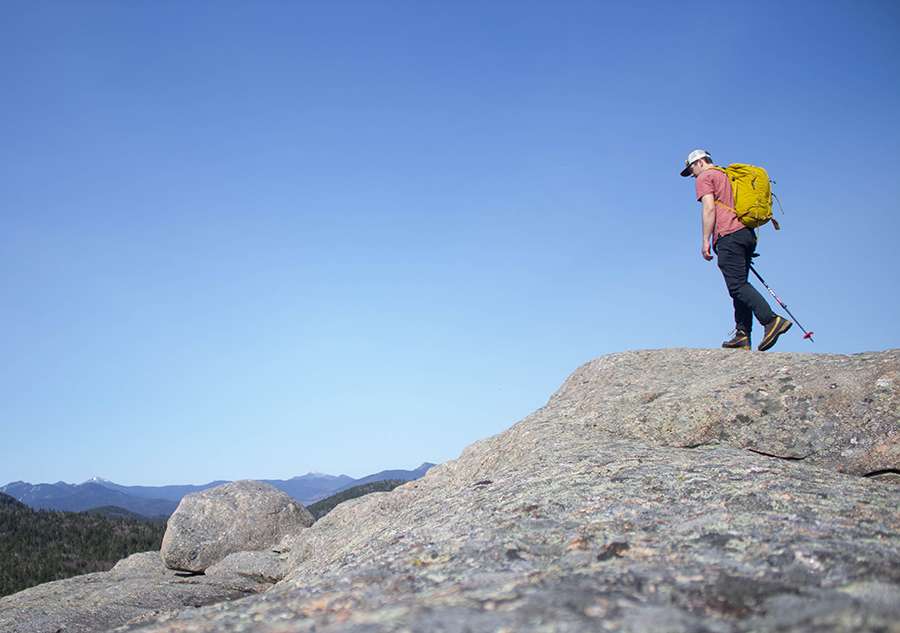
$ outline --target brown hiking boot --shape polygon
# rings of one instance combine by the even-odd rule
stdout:
[[[736,329],[734,332],[734,336],[729,340],[722,343],[722,348],[735,349],[742,349],[751,350],[751,342],[750,335],[741,329]]]
[[[766,351],[775,345],[780,335],[788,331],[793,324],[792,321],[777,315],[765,327],[765,332],[764,337],[758,348],[759,351]]]

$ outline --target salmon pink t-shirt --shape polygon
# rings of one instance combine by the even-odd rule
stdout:
[[[745,228],[735,214],[728,207],[734,208],[733,192],[727,175],[716,169],[705,169],[696,179],[696,193],[698,201],[706,194],[713,193],[715,201],[723,203],[715,205],[715,219],[712,233],[714,244],[719,238]]]

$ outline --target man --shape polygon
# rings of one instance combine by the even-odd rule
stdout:
[[[734,203],[731,185],[726,174],[715,167],[709,153],[699,149],[690,153],[681,172],[682,177],[693,176],[696,180],[696,197],[702,204],[702,241],[701,256],[708,261],[712,260],[710,245],[718,257],[718,263],[734,305],[735,333],[733,338],[722,343],[722,347],[737,349],[751,349],[751,334],[754,316],[765,328],[763,338],[758,347],[758,351],[765,351],[774,346],[780,335],[788,331],[792,325],[791,321],[774,313],[765,299],[748,281],[749,267],[757,242],[755,232],[742,224],[733,211]]]

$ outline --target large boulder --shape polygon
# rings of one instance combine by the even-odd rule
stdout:
[[[311,526],[315,520],[306,509],[283,492],[267,484],[254,481],[238,481],[184,497],[174,514],[170,517],[162,543],[161,556],[166,566],[171,569],[199,573],[233,553],[262,550],[273,547],[286,535]]]

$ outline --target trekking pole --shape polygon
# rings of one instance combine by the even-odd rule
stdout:
[[[791,316],[793,320],[804,333],[803,338],[808,339],[812,342],[814,342],[813,337],[814,332],[807,332],[799,322],[795,316],[790,312],[787,305],[780,300],[780,299],[772,289],[759,274],[751,263],[750,269],[753,273],[766,288],[775,299],[780,306]]]

